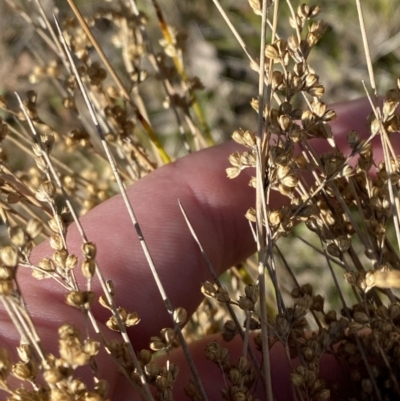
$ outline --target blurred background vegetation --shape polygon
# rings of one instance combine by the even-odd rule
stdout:
[[[249,63],[212,1],[163,0],[161,5],[168,23],[187,36],[184,58],[191,75],[199,76],[206,89],[198,94],[206,117],[216,140],[226,139],[240,126],[248,128],[254,126],[256,117],[249,103],[250,99],[256,95],[257,74],[249,68]],[[320,76],[326,90],[325,101],[329,103],[348,100],[363,96],[362,80],[368,78],[356,9],[355,1],[341,0],[320,0],[309,3],[322,5],[321,18],[328,23],[328,28],[323,38],[311,54],[310,63]],[[9,6],[13,3],[18,5],[21,1],[5,0],[0,3],[0,23],[2,28],[0,32],[0,95],[17,90],[37,89],[28,80],[33,63],[35,48],[32,44],[34,29]],[[400,59],[400,33],[398,29],[400,18],[400,9],[393,0],[366,0],[362,2],[378,87],[382,93],[392,85]],[[258,57],[260,18],[254,14],[246,1],[231,1],[221,0],[222,5],[254,56]],[[152,122],[160,132],[171,134],[173,130],[167,128],[168,114],[162,107],[162,99],[154,95],[152,102]],[[162,39],[151,3],[142,1],[137,4],[148,17],[150,32],[154,33],[154,39]],[[288,22],[289,12],[286,3],[281,1],[281,23],[277,33],[283,38],[292,32]],[[85,16],[92,15],[103,2],[99,0],[85,0],[77,3]],[[42,2],[49,15],[56,6],[64,16],[68,9],[67,2],[46,0]],[[102,25],[97,24],[94,31],[104,47],[110,39],[107,24]],[[43,103],[46,93],[42,90],[39,95]],[[57,103],[50,106],[57,107]]]

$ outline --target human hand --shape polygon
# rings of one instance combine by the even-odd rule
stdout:
[[[178,198],[184,207],[201,242],[218,274],[250,255],[256,248],[244,213],[254,204],[255,190],[247,186],[250,177],[244,173],[232,181],[226,178],[225,169],[228,165],[228,155],[238,149],[238,145],[231,142],[187,156],[157,170],[127,190],[163,284],[174,307],[183,306],[191,315],[202,299],[200,285],[210,277],[201,255],[188,229],[178,206]],[[97,207],[81,220],[89,240],[97,244],[97,261],[105,277],[112,279],[116,289],[116,303],[131,311],[137,311],[141,319],[140,325],[129,330],[131,341],[137,350],[147,347],[150,336],[157,335],[162,328],[172,326],[140,247],[138,239],[125,210],[121,197],[117,196]],[[44,345],[48,351],[57,354],[57,339],[54,333],[65,321],[82,328],[82,314],[65,304],[63,290],[51,280],[33,281],[29,272],[20,269],[18,279],[36,327]],[[351,128],[364,132],[365,116],[371,111],[366,99],[335,106],[339,118],[332,126],[341,146],[345,147],[347,133]],[[217,368],[204,357],[205,344],[211,340],[207,338],[190,346],[210,401],[220,399],[223,382]],[[119,374],[116,366],[112,365],[107,357],[99,357],[99,374],[110,382],[108,397],[113,400],[140,399],[133,392],[131,385]],[[291,396],[289,369],[281,348],[278,344],[271,349],[272,382],[277,400],[288,400]],[[181,351],[176,349],[170,356],[181,368],[175,392],[177,399],[181,399],[184,385],[188,382],[190,373]],[[339,381],[344,379],[336,359],[327,356],[321,367],[321,374],[327,381]],[[17,343],[18,335],[8,318],[2,314],[1,319],[1,344],[11,347]],[[71,225],[68,236],[69,252],[80,256],[81,241],[76,229]],[[47,243],[35,248],[33,260],[37,261],[53,252]],[[241,344],[238,338],[222,345],[229,349],[234,359],[240,356]],[[104,322],[109,316],[108,311],[94,304],[94,314],[98,320]],[[99,284],[94,280],[93,289],[97,294],[101,293]]]

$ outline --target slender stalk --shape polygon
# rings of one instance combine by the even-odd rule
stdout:
[[[193,238],[197,244],[204,260],[212,277],[218,288],[223,288],[221,283],[211,262],[198,237],[183,206],[178,199],[179,206],[186,223]],[[254,353],[253,348],[249,346],[248,341],[247,331],[244,332],[240,323],[230,303],[225,303],[229,313],[237,328],[239,333],[243,340],[243,346],[246,351],[248,351],[252,359],[254,365],[259,371],[260,369],[259,364]]]
[[[55,19],[59,32],[61,42],[63,46],[86,105],[88,109],[94,125],[98,134],[117,183],[126,208],[139,240],[140,245],[162,298],[167,311],[172,321],[177,334],[199,390],[204,400],[205,401],[208,399],[198,373],[197,369],[191,356],[186,342],[183,336],[181,327],[174,321],[174,310],[163,286],[146,242],[132,206],[127,194],[125,186],[122,180],[113,156],[106,141],[89,98],[87,94],[86,89],[80,77],[72,58],[71,53],[59,27],[57,20]]]
[[[179,55],[174,54],[172,58],[176,68],[178,72],[181,77],[184,88],[189,94],[193,104],[193,109],[196,115],[201,127],[205,137],[206,143],[210,146],[216,145],[211,135],[211,132],[206,120],[202,109],[198,100],[195,92],[190,87],[189,82],[189,78],[186,72],[184,64],[182,61],[182,55],[179,48]],[[156,0],[152,0],[152,3],[156,11],[157,18],[158,18],[161,31],[167,43],[172,46],[176,46],[169,30],[168,25],[162,12],[161,8]]]
[[[249,59],[254,67],[257,67],[258,65],[257,61],[254,59],[249,50],[246,44],[238,32],[233,24],[230,20],[228,16],[218,0],[213,0],[213,2],[230,29],[231,31],[234,35],[238,42]]]
[[[139,29],[142,36],[145,41],[147,48],[149,52],[148,56],[150,61],[156,72],[160,75],[161,79],[160,79],[165,92],[169,100],[171,108],[174,114],[175,118],[177,122],[179,132],[183,143],[187,153],[191,153],[190,147],[179,111],[177,107],[174,103],[174,95],[176,95],[175,91],[169,80],[167,78],[160,67],[160,64],[156,56],[146,30],[144,26],[141,25]],[[137,8],[134,0],[131,0],[131,4],[133,12],[136,17],[139,17],[139,12]],[[174,60],[178,57],[174,57]]]
[[[142,125],[152,142],[156,148],[164,163],[168,163],[171,161],[157,137],[150,124],[143,116],[138,109],[124,85],[99,44],[93,35],[85,20],[73,0],[67,0],[67,1],[90,41],[98,53],[101,59],[123,95],[129,103],[134,111],[136,116]]]
[[[374,92],[375,97],[377,97],[377,90],[374,72],[373,69],[371,56],[369,48],[367,35],[366,32],[365,23],[362,10],[361,1],[359,0],[355,0],[356,2],[357,10],[362,38],[367,65],[369,76],[371,86]]]
[[[264,241],[263,226],[263,220],[268,226],[268,216],[266,210],[264,187],[265,161],[264,152],[267,152],[269,135],[264,135],[264,127],[263,123],[264,113],[264,98],[265,80],[264,82],[265,60],[266,33],[267,27],[267,0],[263,0],[262,7],[261,39],[260,50],[259,80],[258,93],[259,108],[258,111],[258,126],[256,140],[256,153],[257,157],[256,170],[256,178],[257,182],[256,189],[256,230],[258,261],[258,281],[260,296],[261,330],[263,358],[263,375],[266,393],[268,401],[273,401],[271,374],[271,370],[268,341],[268,319],[266,305],[265,266],[268,257],[266,245],[273,246],[271,241]],[[267,98],[268,105],[270,104],[270,89],[272,74],[269,73],[268,91]],[[268,128],[268,111],[269,107],[267,106],[266,119],[266,125]],[[267,226],[267,238],[271,239],[269,231]],[[276,11],[279,1],[276,1],[274,6]],[[276,12],[274,15],[275,27],[276,25]],[[267,146],[263,146],[264,142]]]

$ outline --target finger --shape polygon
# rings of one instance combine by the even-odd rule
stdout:
[[[185,208],[214,266],[219,273],[234,263],[243,259],[252,252],[254,246],[244,214],[253,203],[254,191],[247,185],[249,177],[242,176],[235,180],[228,180],[224,170],[228,165],[227,156],[237,148],[235,144],[229,143],[194,154],[162,168],[135,184],[128,192],[161,279],[174,306],[184,306],[191,313],[201,300],[200,285],[209,275],[195,243],[191,237],[178,206],[178,198]],[[105,277],[114,279],[117,304],[138,312],[143,322],[138,326],[141,336],[137,336],[133,329],[134,345],[140,348],[146,345],[151,335],[156,335],[162,327],[171,325],[145,259],[134,229],[129,219],[121,198],[117,196],[102,204],[81,220],[89,239],[96,243],[98,251],[98,263]],[[32,311],[39,323],[60,325],[66,316],[71,316],[72,310],[64,304],[63,290],[51,280],[35,281],[27,275],[20,274],[20,284]],[[75,228],[71,227],[68,237],[69,251],[79,255],[81,241]],[[51,255],[53,251],[46,244],[36,249],[35,260]],[[95,307],[96,314],[102,319],[109,315],[108,311]],[[95,282],[94,289],[99,292],[99,286]]]
[[[248,177],[243,176],[237,180],[228,180],[223,169],[228,166],[227,156],[237,148],[236,144],[231,143],[189,156],[156,172],[138,183],[128,191],[138,218],[167,292],[175,306],[183,305],[191,312],[201,299],[200,284],[208,275],[197,248],[190,235],[178,206],[178,198],[185,207],[218,272],[252,252],[253,243],[246,232],[249,228],[243,215],[252,202],[253,191],[247,186]],[[157,334],[162,327],[171,326],[143,255],[136,235],[126,213],[120,197],[115,197],[97,208],[82,219],[88,239],[96,243],[98,250],[97,259],[105,277],[113,279],[116,287],[116,302],[128,309],[138,311],[144,323],[139,325],[140,335],[131,332],[132,342],[137,349],[147,347],[150,336]],[[32,279],[29,272],[20,269],[18,279],[42,342],[48,352],[57,353],[56,329],[66,322],[81,327],[86,322],[80,312],[66,305],[64,301],[65,291],[52,280],[37,281]],[[8,318],[2,314],[3,343],[16,343],[17,334]],[[75,228],[71,226],[68,236],[69,252],[79,255],[81,241]],[[110,369],[109,360],[101,359],[99,365],[106,372],[112,391],[117,376],[116,369]],[[45,256],[51,256],[53,251],[45,244],[35,249],[33,258],[36,262]],[[95,310],[102,321],[109,312]],[[234,243],[243,235],[241,244]],[[99,286],[95,283],[94,288],[99,293]]]
[[[332,128],[338,140],[339,138],[339,146],[341,150],[347,143],[345,134],[351,130],[355,130],[359,132],[361,136],[365,138],[368,136],[369,132],[367,117],[372,111],[368,98],[362,98],[346,102],[335,104],[328,108],[335,110],[338,118],[332,123]]]
[[[184,158],[171,165],[163,167],[137,183],[128,191],[156,266],[174,306],[183,306],[192,312],[201,298],[199,286],[208,276],[206,268],[194,242],[189,234],[177,204],[180,199],[209,257],[218,272],[243,259],[254,250],[254,245],[244,213],[254,202],[254,190],[248,187],[249,174],[243,174],[234,180],[227,180],[224,169],[228,166],[227,156],[238,148],[234,143],[228,143]],[[116,286],[117,303],[139,312],[142,322],[138,328],[145,339],[157,333],[160,328],[170,324],[161,300],[148,268],[137,238],[120,197],[115,197],[98,207],[82,219],[89,239],[97,244],[98,252],[98,262],[106,278],[112,278]],[[56,297],[62,290],[51,281],[29,283],[28,298],[40,298],[33,313],[46,319],[51,317],[60,323],[70,309],[64,306],[63,297]],[[357,116],[356,120],[360,125],[369,110],[368,102],[364,100],[336,107],[339,118],[333,127],[342,143],[351,118]],[[67,239],[71,252],[78,254],[81,241],[73,226]],[[45,244],[36,251],[37,255],[44,256],[53,253]],[[43,308],[43,304],[56,306],[55,311]],[[144,345],[140,338],[135,338],[138,348]],[[108,313],[97,311],[102,318]],[[22,285],[25,278],[21,277]]]
[[[337,120],[332,123],[332,128],[338,140],[338,146],[340,151],[345,155],[350,155],[352,151],[347,143],[346,136],[349,131],[354,130],[358,131],[362,140],[368,139],[371,134],[370,125],[368,121],[367,116],[372,113],[372,109],[369,100],[364,98],[334,105],[331,108],[335,110],[338,116]],[[382,139],[381,135],[376,135],[371,142],[373,150],[374,161],[376,165],[380,162],[384,160],[382,147],[381,143]],[[398,153],[400,149],[400,145],[399,141],[393,140],[391,142],[396,153]],[[353,159],[352,165],[354,163],[355,157]]]

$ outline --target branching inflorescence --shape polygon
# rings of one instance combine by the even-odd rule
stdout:
[[[255,237],[258,254],[219,279],[182,204],[180,209],[214,280],[204,282],[201,291],[207,298],[189,322],[187,310],[171,302],[161,280],[125,188],[178,157],[213,145],[219,127],[210,127],[200,81],[186,66],[186,34],[168,24],[168,10],[153,0],[140,11],[134,0],[127,0],[95,7],[86,16],[72,0],[68,0],[69,10],[45,10],[39,0],[29,3],[6,0],[8,10],[23,19],[32,30],[33,40],[25,46],[33,65],[27,80],[39,91],[29,90],[24,95],[5,92],[0,98],[0,216],[6,231],[0,251],[0,298],[5,312],[19,334],[18,360],[13,362],[12,353],[0,346],[0,389],[8,400],[76,400],[99,401],[108,399],[108,381],[98,370],[98,359],[103,349],[143,400],[171,400],[180,368],[169,360],[171,351],[182,346],[193,376],[186,388],[186,396],[195,401],[208,398],[186,342],[222,330],[223,341],[241,340],[242,355],[236,360],[220,342],[212,341],[205,348],[205,357],[221,371],[221,392],[223,399],[234,401],[258,400],[260,387],[264,387],[266,400],[272,400],[270,350],[279,345],[290,367],[293,399],[308,400],[346,399],[349,389],[325,381],[321,376],[321,362],[327,354],[345,366],[352,381],[350,392],[354,400],[391,399],[399,398],[400,304],[395,289],[400,287],[400,241],[398,193],[400,182],[400,160],[396,143],[400,122],[400,78],[383,99],[378,97],[365,31],[359,34],[363,38],[373,94],[368,94],[372,112],[368,120],[369,136],[350,129],[345,140],[335,137],[332,125],[337,115],[324,98],[325,88],[311,58],[328,25],[319,19],[320,6],[287,3],[288,20],[283,20],[283,2],[250,0],[246,5],[249,18],[261,17],[262,61],[254,56],[218,0],[213,1],[245,54],[249,69],[259,77],[259,95],[246,103],[258,113],[247,128],[237,127],[231,138],[243,147],[229,156],[228,179],[235,179],[246,170],[251,171],[250,186],[256,190],[257,203],[245,213]],[[170,319],[170,325],[148,339],[148,349],[138,350],[127,329],[142,324],[139,314],[122,306],[112,277],[103,277],[97,246],[86,233],[80,217],[120,191],[134,228]],[[64,303],[82,312],[84,324],[79,329],[67,321],[58,328],[58,355],[50,352],[38,332],[18,280],[20,270],[31,272],[31,280],[50,280],[64,290]],[[294,239],[315,254],[324,269],[323,281],[316,272],[305,279],[291,265],[284,242]],[[71,250],[67,236],[71,222],[81,237],[81,255]],[[49,254],[35,261],[33,247],[47,239]],[[79,369],[84,366],[91,372],[93,386],[79,378]],[[93,311],[98,302],[108,315],[102,325]],[[359,26],[365,27],[361,8],[358,1]],[[93,291],[93,280],[99,281],[102,294]],[[323,295],[327,286],[335,295],[333,300]]]

